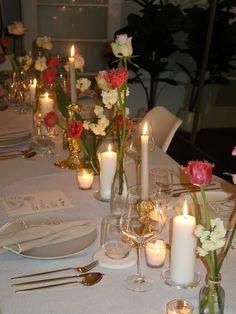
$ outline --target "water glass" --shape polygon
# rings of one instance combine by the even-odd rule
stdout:
[[[121,234],[120,227],[120,216],[118,215],[109,215],[105,217],[104,217],[101,224],[101,228],[100,243],[102,248],[103,248],[105,255],[112,259],[121,259],[127,257],[131,249],[131,246],[125,236]]]

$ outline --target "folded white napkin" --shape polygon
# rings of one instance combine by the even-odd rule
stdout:
[[[46,246],[75,239],[90,234],[96,230],[96,221],[81,219],[83,220],[69,221],[47,222],[42,223],[40,222],[30,222],[18,221],[10,223],[3,225],[0,229],[0,253],[1,253],[7,250],[13,251],[19,253],[26,251],[32,248]]]

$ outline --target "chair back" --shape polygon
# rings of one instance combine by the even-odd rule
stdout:
[[[173,138],[173,137],[177,130],[180,126],[183,121],[179,118],[177,117],[165,108],[166,107],[160,106],[156,106],[148,112],[145,116],[143,120],[144,120],[151,124],[153,136],[156,144],[159,147],[165,152],[166,152]]]

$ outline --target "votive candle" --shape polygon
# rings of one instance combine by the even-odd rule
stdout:
[[[193,305],[189,301],[182,299],[175,299],[167,303],[167,314],[192,314],[194,309]]]
[[[146,253],[147,264],[152,267],[159,267],[163,266],[165,260],[166,252],[166,246],[165,241],[161,240],[162,239],[157,239],[153,241],[146,244],[146,249],[145,247]]]
[[[94,175],[93,171],[90,169],[83,168],[79,170],[78,169],[77,175],[78,183],[80,188],[83,189],[91,189],[93,183]]]

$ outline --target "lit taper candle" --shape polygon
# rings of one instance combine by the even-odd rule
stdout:
[[[71,103],[76,104],[77,100],[76,91],[76,87],[75,70],[75,60],[74,56],[75,52],[74,45],[72,45],[71,50],[71,56],[69,57],[70,75],[70,80],[71,98]]]
[[[143,133],[141,136],[141,176],[142,194],[142,198],[143,200],[147,200],[148,199],[149,189],[149,176],[148,157],[148,142],[149,138],[148,131],[148,125],[146,121],[143,128]]]

